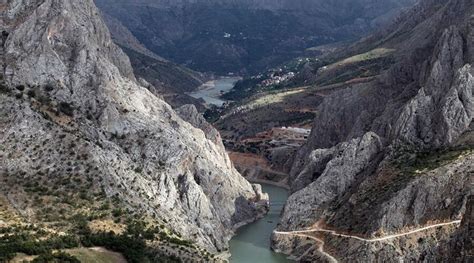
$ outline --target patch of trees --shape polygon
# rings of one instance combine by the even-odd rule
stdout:
[[[75,216],[76,226],[76,233],[80,236],[81,244],[86,247],[99,246],[118,252],[122,253],[129,263],[153,262],[154,252],[147,246],[146,242],[154,240],[157,234],[163,239],[179,245],[190,246],[191,242],[176,238],[170,237],[158,227],[148,227],[144,222],[135,220],[128,222],[126,230],[122,234],[117,234],[111,231],[109,232],[102,231],[102,232],[93,233],[89,228],[87,222],[87,217],[83,216]],[[160,258],[166,262],[176,262],[174,258]]]
[[[37,257],[32,261],[30,262],[35,263],[82,263],[77,258],[64,252],[57,252],[53,253],[49,252],[50,253],[43,254]]]
[[[44,255],[52,252],[52,250],[63,249],[78,247],[79,245],[78,241],[72,236],[67,235],[65,236],[54,236],[43,240],[39,239],[34,235],[26,231],[16,231],[13,233],[6,234],[0,238],[0,262],[7,262],[15,257],[16,253],[23,253],[29,255]]]
[[[49,262],[58,262],[75,263],[79,262],[75,257],[63,252],[56,252],[60,250],[76,248],[81,246],[86,247],[100,246],[123,254],[129,263],[153,262],[159,252],[155,251],[147,245],[147,241],[155,240],[158,236],[163,241],[164,241],[184,247],[194,247],[191,241],[181,239],[167,234],[163,227],[148,226],[143,221],[135,220],[127,220],[127,225],[126,230],[122,233],[118,234],[111,231],[92,232],[88,225],[89,220],[88,216],[79,214],[72,217],[71,220],[73,227],[69,235],[52,235],[39,229],[25,228],[0,228],[0,262],[7,262],[13,259],[17,253],[21,253],[33,256],[38,256],[33,262],[38,263]],[[178,258],[171,256],[160,255],[159,259],[163,262],[179,262]]]

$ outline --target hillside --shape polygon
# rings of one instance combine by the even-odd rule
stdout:
[[[187,92],[193,91],[205,82],[209,77],[205,75],[168,61],[149,50],[137,39],[133,35],[133,34],[116,19],[104,13],[100,13],[109,29],[113,40],[126,54],[129,58],[135,75],[140,78],[151,84],[143,83],[151,92],[157,96],[163,96],[166,102],[175,108],[188,104],[194,104],[201,111],[205,110],[202,102],[184,94]]]
[[[278,231],[274,233],[273,248],[308,261],[346,262],[359,261],[469,262],[472,257],[472,239],[467,237],[472,231],[472,167],[474,146],[472,121],[474,114],[472,56],[474,48],[472,39],[474,3],[466,0],[425,0],[386,29],[354,45],[336,65],[342,67],[381,52],[365,53],[376,48],[388,48],[393,59],[388,69],[361,83],[346,86],[326,96],[318,108],[308,140],[298,151],[290,171],[289,184],[293,193],[287,202]],[[312,76],[316,81],[335,69],[330,64]]]
[[[93,1],[55,0],[27,1],[16,0],[2,3],[0,8],[6,15],[2,17],[0,108],[0,221],[0,262],[24,254],[42,258],[55,257],[65,259],[71,256],[57,251],[85,254],[94,252],[73,250],[78,247],[104,247],[123,254],[129,262],[143,262],[161,260],[210,260],[226,250],[228,241],[236,228],[255,219],[266,211],[267,198],[258,185],[251,185],[234,169],[215,130],[207,124],[192,106],[181,108],[178,115],[171,107],[136,80],[129,59],[113,41]]]
[[[97,0],[96,2],[101,10],[111,16],[116,18],[134,34],[147,48],[173,62],[183,64],[192,69],[202,72],[212,72],[222,75],[232,72],[236,74],[256,73],[303,54],[305,49],[313,46],[358,38],[390,20],[402,8],[412,5],[416,1],[412,0],[395,1],[391,0],[376,1],[372,0],[340,0],[328,2],[320,0],[314,1],[303,0],[293,1],[286,0],[276,1],[254,0],[225,1],[221,0],[210,1],[206,0],[190,1],[126,1]]]

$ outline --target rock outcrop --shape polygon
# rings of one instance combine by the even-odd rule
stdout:
[[[330,94],[320,106],[309,140],[298,152],[290,174],[290,181],[293,193],[288,200],[278,231],[324,229],[313,236],[319,249],[308,247],[306,239],[300,235],[274,234],[273,247],[304,260],[337,260],[342,262],[405,261],[429,262],[448,254],[452,256],[442,259],[452,262],[468,262],[471,240],[461,233],[466,227],[472,203],[473,148],[472,144],[473,96],[474,88],[471,51],[474,45],[471,40],[474,2],[463,0],[437,1],[423,1],[387,30],[359,43],[355,50],[359,51],[365,44],[369,50],[375,47],[396,48],[395,55],[396,63],[388,70],[369,83],[355,85]],[[449,222],[446,226],[430,229],[437,222]],[[462,254],[456,255],[445,252],[451,247]],[[406,229],[422,229],[427,226],[426,230],[411,232]],[[392,237],[388,233],[403,233]],[[461,218],[465,223],[458,229]],[[380,236],[381,240],[369,241]]]
[[[461,33],[457,27],[451,26],[444,31],[429,62],[428,70],[425,81],[421,80],[424,85],[419,89],[418,93],[403,109],[394,126],[393,135],[398,139],[408,143],[415,144],[421,147],[436,148],[450,145],[464,132],[468,129],[474,115],[474,108],[472,94],[472,89],[474,81],[470,64],[465,64],[464,59],[465,55],[464,42]]]
[[[175,110],[181,118],[191,124],[196,128],[201,129],[204,133],[207,139],[211,140],[214,143],[221,148],[222,152],[225,152],[225,149],[223,145],[221,137],[218,131],[210,124],[206,120],[197,110],[195,106],[188,104],[189,105],[184,105]]]
[[[285,207],[281,221],[281,226],[288,229],[296,229],[302,226],[311,225],[319,220],[318,216],[324,210],[326,205],[346,194],[353,187],[360,181],[370,167],[376,165],[382,150],[382,144],[379,137],[375,134],[371,133],[367,133],[361,138],[355,139],[348,142],[342,143],[333,148],[322,150],[319,149],[311,152],[309,164],[296,178],[296,184],[292,190],[297,190],[299,186],[301,189],[290,196]],[[315,178],[305,187],[300,186],[310,178],[303,178],[306,177]],[[308,218],[312,222],[305,222]]]
[[[194,125],[187,123],[164,102],[136,81],[128,58],[111,40],[109,32],[92,0],[37,0],[33,1],[15,0],[2,3],[3,57],[3,82],[0,97],[0,145],[0,167],[2,182],[0,191],[29,223],[42,223],[40,214],[44,207],[32,202],[33,196],[24,191],[28,182],[57,192],[53,198],[49,191],[43,191],[39,200],[59,200],[56,205],[49,206],[51,216],[58,209],[74,210],[74,206],[62,202],[69,197],[80,201],[80,190],[86,201],[103,199],[85,198],[95,192],[105,200],[114,200],[116,206],[165,226],[181,236],[213,252],[224,250],[235,228],[258,217],[265,209],[266,197],[258,186],[252,186],[235,170],[224,150],[218,134],[198,116],[194,108],[182,115]]]

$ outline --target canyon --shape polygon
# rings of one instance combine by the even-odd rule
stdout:
[[[78,258],[85,255],[110,258],[126,262],[249,262],[256,259],[265,262],[469,262],[473,260],[474,176],[474,69],[474,3],[470,0],[431,0],[409,1],[338,0],[331,4],[326,1],[208,0],[175,1],[125,0],[5,0],[1,2],[0,147],[0,261]],[[243,28],[260,21],[262,28]]]
[[[3,20],[2,59],[1,128],[0,194],[6,206],[2,208],[10,219],[2,218],[2,224],[12,227],[5,233],[23,233],[36,240],[35,234],[27,229],[45,224],[50,231],[66,233],[86,232],[90,235],[112,228],[117,236],[124,233],[128,224],[143,224],[161,236],[160,241],[153,237],[145,244],[148,252],[135,259],[126,254],[127,260],[143,260],[164,257],[210,257],[225,251],[234,229],[263,215],[267,209],[267,197],[258,185],[252,185],[235,170],[227,155],[217,132],[203,120],[194,107],[184,108],[177,113],[135,78],[129,59],[112,41],[109,32],[92,0],[82,1],[47,0],[26,2],[19,0],[2,3]],[[45,231],[41,240],[47,241],[58,237]],[[189,252],[179,252],[179,246]],[[8,259],[12,254],[1,255]],[[79,218],[81,230],[77,229]],[[97,242],[101,238],[91,238]]]

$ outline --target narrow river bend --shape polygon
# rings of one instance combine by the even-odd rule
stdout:
[[[240,228],[230,242],[230,250],[231,254],[230,263],[248,263],[252,262],[259,263],[271,263],[292,262],[287,260],[285,255],[280,254],[273,252],[270,248],[270,238],[273,231],[276,227],[280,219],[280,214],[284,204],[288,197],[288,192],[286,189],[270,185],[262,184],[263,191],[269,194],[270,200],[270,211],[265,217],[255,222]]]

